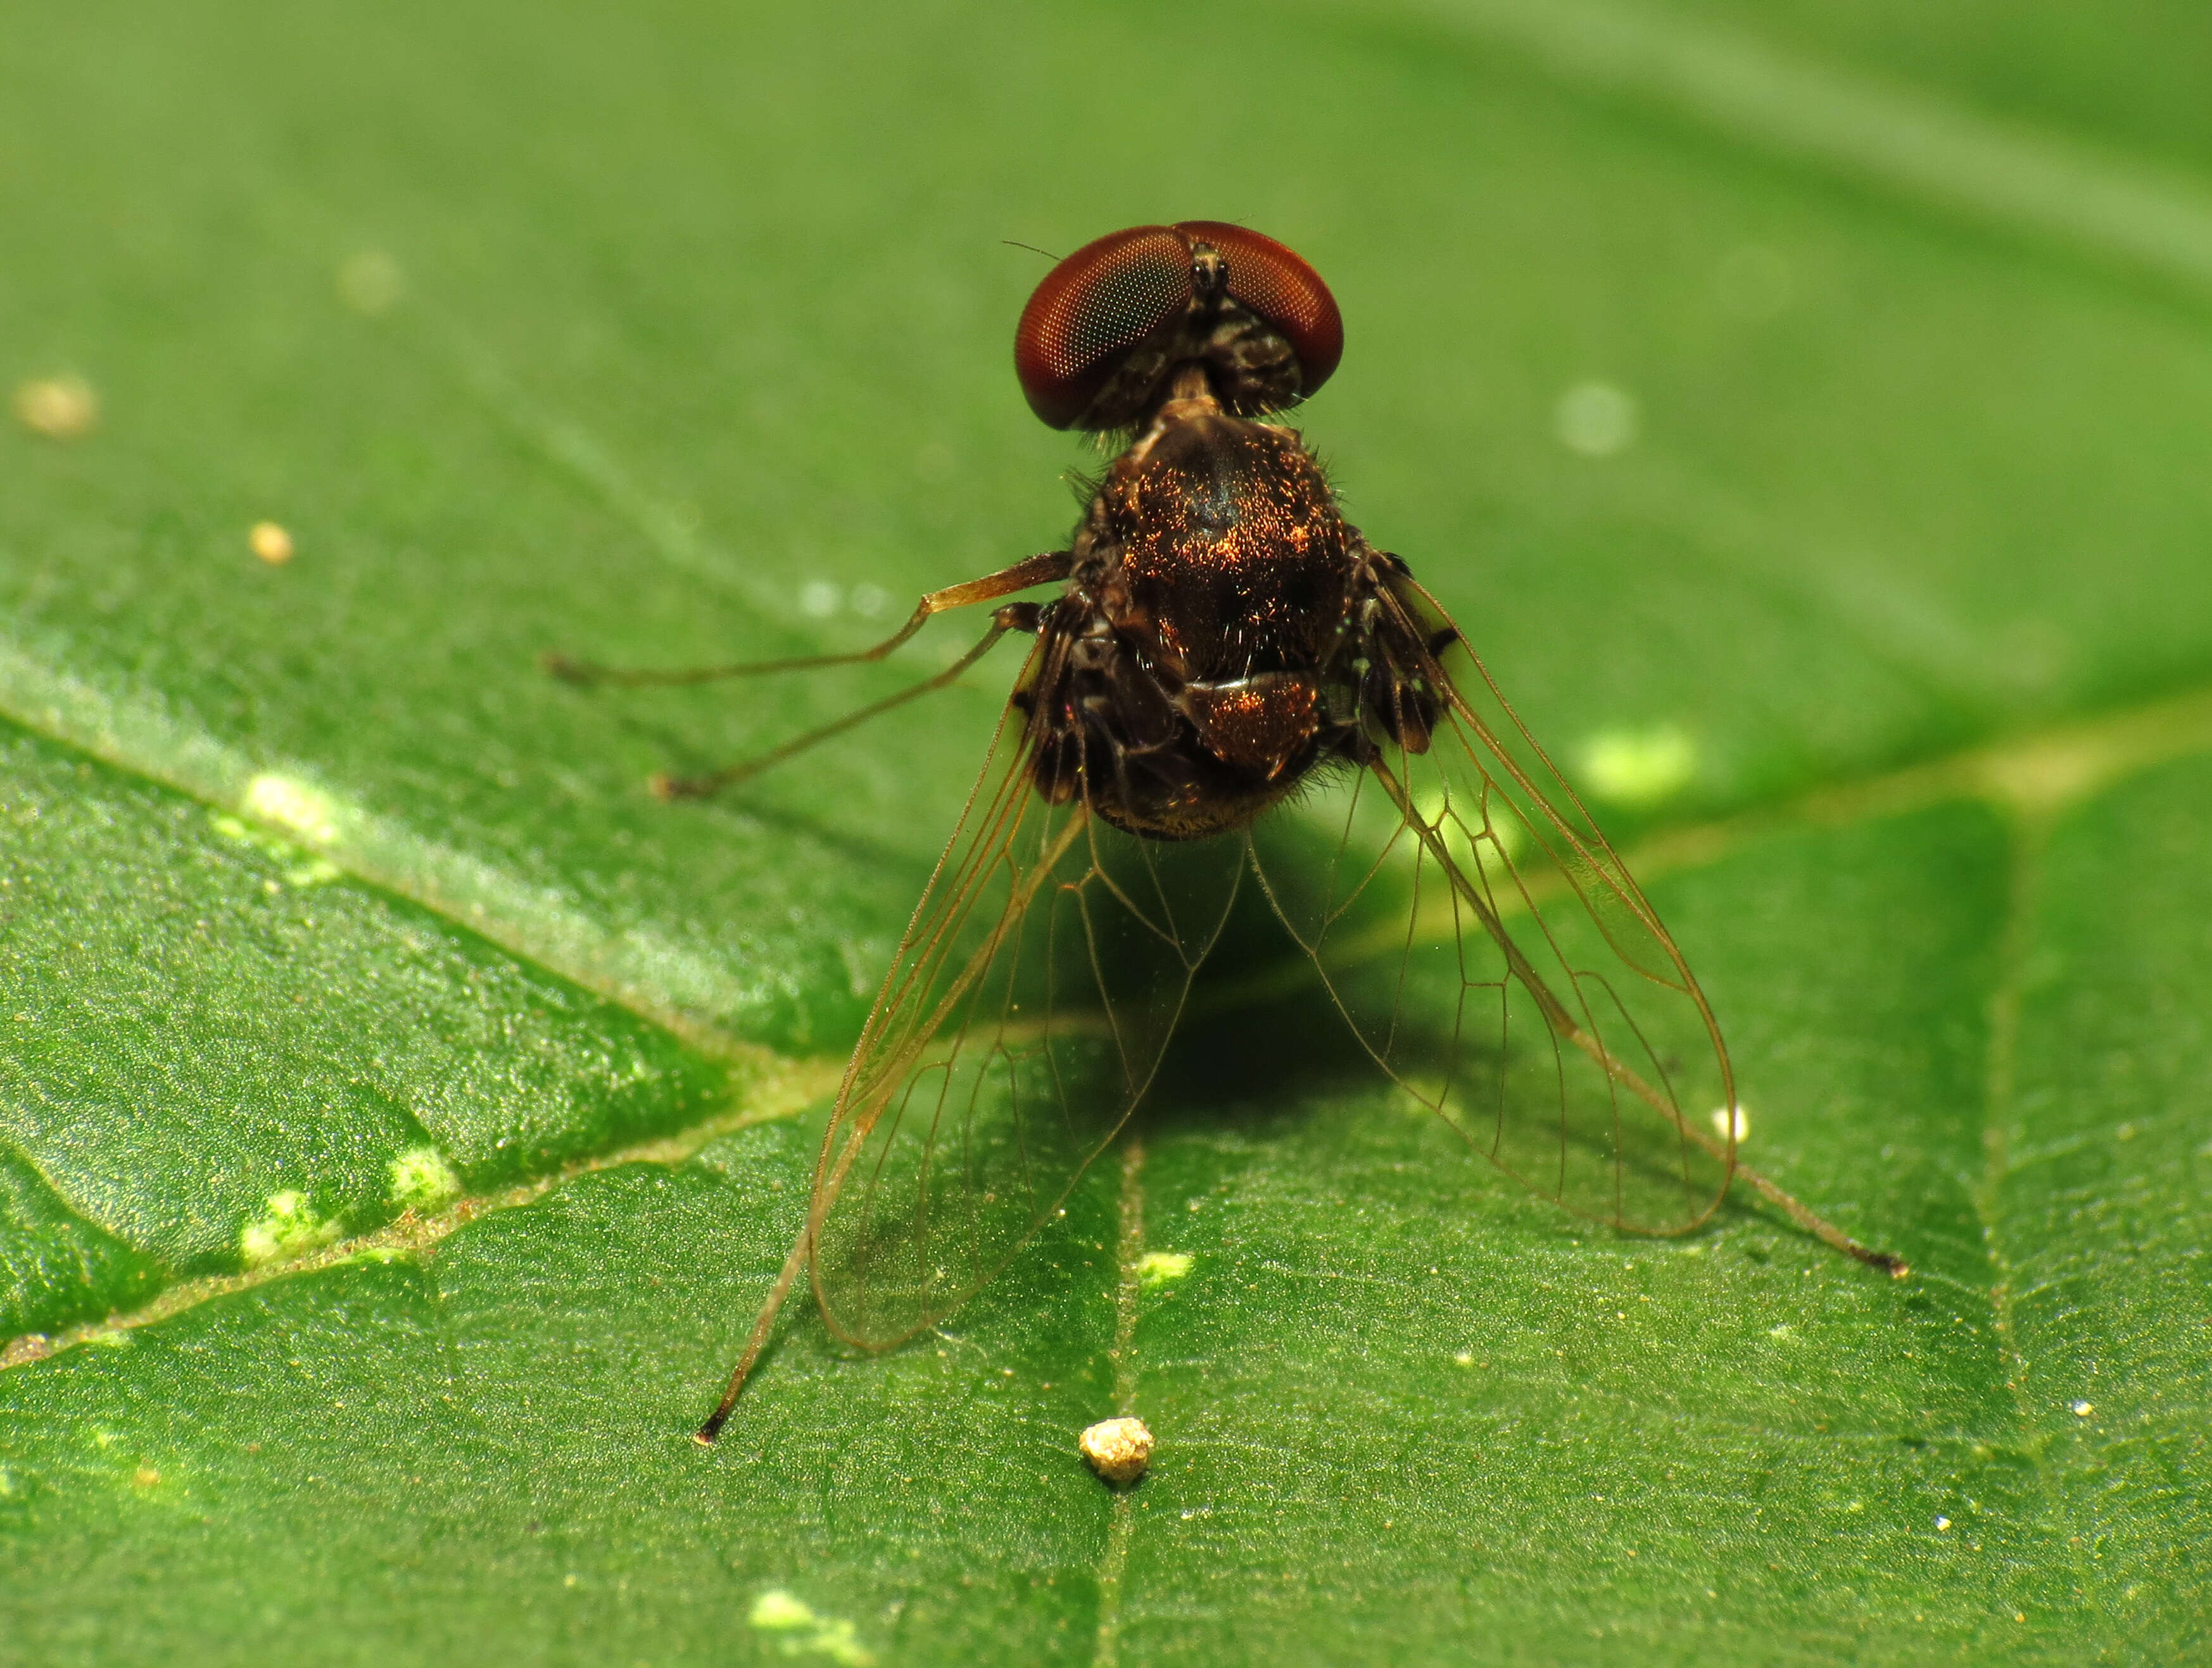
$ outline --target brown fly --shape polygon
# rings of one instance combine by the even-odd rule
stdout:
[[[892,1346],[960,1307],[1053,1213],[1143,1098],[1240,885],[1256,884],[1307,954],[1363,1046],[1395,1083],[1528,1188],[1577,1213],[1635,1232],[1680,1234],[1706,1221],[1741,1177],[1825,1242],[1899,1276],[1902,1263],[1857,1244],[1735,1159],[1735,1082],[1717,1024],[1683,957],[1626,870],[1432,596],[1341,516],[1322,471],[1295,430],[1265,420],[1314,393],[1340,358],[1341,318],[1320,276],[1289,248],[1235,224],[1190,221],[1117,231],[1060,262],[1031,296],[1016,334],[1016,370],[1043,422],[1122,440],[1067,548],[923,597],[898,634],[864,653],[678,672],[623,672],[558,659],[552,669],[577,682],[678,682],[882,658],[945,610],[999,602],[984,639],[939,675],[729,771],[655,784],[667,796],[706,793],[959,676],[1009,631],[1035,638],[984,772],[899,948],[848,1070],[817,1161],[810,1211],[700,1441],[714,1439],[803,1271],[836,1334],[872,1350]],[[1288,862],[1254,825],[1294,795],[1328,822],[1327,862]],[[1062,587],[1049,601],[1000,601],[1046,583]]]

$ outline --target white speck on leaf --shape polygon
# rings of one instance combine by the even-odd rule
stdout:
[[[813,1609],[783,1589],[774,1589],[762,1593],[756,1600],[749,1616],[749,1624],[757,1629],[775,1631],[787,1631],[815,1626],[819,1619]]]
[[[359,252],[348,258],[339,266],[335,284],[343,304],[364,316],[379,317],[389,312],[404,297],[405,276],[397,260],[385,251],[372,249]]]
[[[1554,430],[1562,445],[1580,455],[1595,458],[1613,457],[1630,448],[1638,437],[1639,416],[1637,402],[1626,390],[1607,382],[1591,380],[1572,385],[1560,396],[1554,408]]]

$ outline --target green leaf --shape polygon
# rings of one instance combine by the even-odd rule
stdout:
[[[210,0],[193,7],[21,17],[0,70],[0,213],[13,232],[0,330],[0,1637],[27,1661],[414,1662],[483,1652],[555,1662],[2177,1660],[2205,1647],[2212,1113],[2210,478],[2201,466],[2212,252],[2203,100],[2154,9],[1824,7],[1425,0],[1364,5],[525,9],[498,1],[351,14]],[[981,756],[1012,658],[710,804],[660,805],[641,783],[752,752],[947,664],[980,627],[950,619],[886,665],[714,689],[580,693],[533,670],[541,651],[679,665],[864,645],[915,595],[1061,542],[1085,453],[1030,422],[1006,370],[1006,337],[1040,260],[1120,223],[1197,215],[1246,217],[1311,257],[1346,306],[1351,353],[1304,423],[1370,536],[1413,563],[1626,847],[1716,1003],[1740,1071],[1748,1161],[1916,1272],[1891,1283],[1809,1242],[1747,1193],[1686,1241],[1628,1240],[1525,1198],[1388,1090],[1311,986],[1212,1016],[1172,1053],[1144,1124],[1000,1279],[933,1334],[864,1358],[797,1302],[719,1447],[689,1441],[803,1219],[823,1105]],[[1078,1432],[1127,1405],[1158,1439],[1148,1480],[1109,1494],[1077,1457]],[[1284,966],[1281,943],[1237,932],[1218,989]]]

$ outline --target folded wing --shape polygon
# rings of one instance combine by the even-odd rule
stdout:
[[[1366,765],[1328,805],[1334,858],[1317,873],[1255,855],[1262,884],[1369,1051],[1396,1083],[1530,1190],[1583,1216],[1642,1232],[1684,1232],[1712,1214],[1734,1172],[1734,1119],[1711,1114],[1735,1104],[1731,1070],[1714,1016],[1677,948],[1614,852],[1434,601],[1401,573],[1376,581],[1373,633],[1364,642]]]
[[[827,1323],[843,1338],[872,1348],[888,1347],[951,1313],[998,1271],[1118,1131],[1149,1084],[1183,1007],[1192,976],[1219,932],[1244,862],[1241,840],[1167,847],[1122,835],[1087,810],[1079,761],[1044,760],[1020,710],[1010,707],[988,763],[898,951],[845,1081],[818,1162],[811,1228],[815,1286]]]

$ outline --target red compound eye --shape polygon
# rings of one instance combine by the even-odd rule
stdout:
[[[1129,228],[1100,238],[1061,261],[1036,288],[1022,314],[1015,345],[1016,369],[1031,408],[1048,426],[1065,428],[1079,422],[1131,349],[1188,311],[1193,300],[1192,248],[1200,241],[1213,246],[1227,263],[1229,294],[1281,334],[1300,361],[1300,397],[1314,392],[1334,370],[1341,355],[1341,318],[1326,285],[1304,260],[1276,240],[1225,222],[1193,221]]]
[[[1049,427],[1066,428],[1079,419],[1120,363],[1123,353],[1188,307],[1192,299],[1189,246],[1172,227],[1152,226],[1129,228],[1100,238],[1060,262],[1031,294],[1017,330],[1016,370],[1032,409]]]

